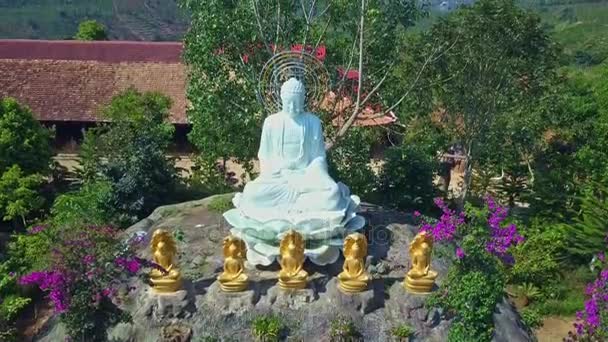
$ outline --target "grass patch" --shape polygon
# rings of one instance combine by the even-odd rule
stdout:
[[[565,270],[563,279],[555,285],[548,289],[544,289],[545,295],[544,299],[533,303],[529,308],[536,310],[540,315],[572,316],[578,311],[583,309],[585,297],[584,292],[588,283],[594,280],[595,274],[586,267],[580,267],[573,270]]]
[[[391,332],[394,337],[400,342],[404,342],[409,340],[409,337],[413,336],[415,332],[414,328],[409,325],[405,324],[401,324],[393,329]]]
[[[279,341],[280,337],[284,333],[285,327],[279,316],[275,315],[260,315],[255,318],[252,322],[252,333],[256,340],[263,342],[270,342]]]
[[[348,342],[357,341],[361,340],[361,336],[356,327],[352,319],[343,316],[339,316],[330,322],[330,340],[333,342]]]
[[[210,211],[218,213],[223,213],[233,208],[234,208],[232,201],[233,194],[228,194],[224,195],[219,195],[213,198],[209,203],[207,207]]]

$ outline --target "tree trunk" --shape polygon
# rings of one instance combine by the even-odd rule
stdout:
[[[460,210],[464,209],[464,205],[471,185],[472,179],[472,170],[473,164],[471,156],[473,154],[471,153],[472,147],[472,143],[469,143],[467,149],[466,154],[464,179],[462,192],[460,197],[457,202],[458,206]]]

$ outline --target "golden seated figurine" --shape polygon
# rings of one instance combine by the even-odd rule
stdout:
[[[347,236],[344,243],[344,255],[345,259],[342,272],[338,275],[338,288],[345,293],[355,293],[367,290],[370,278],[370,275],[365,270],[365,258],[367,254],[368,245],[365,235],[358,233]]]
[[[166,272],[157,269],[153,269],[150,274],[150,281],[155,292],[160,293],[171,293],[180,290],[182,283],[181,274],[174,261],[177,254],[176,242],[168,231],[161,229],[157,229],[153,235],[151,245],[152,253],[154,262],[163,268]]]
[[[246,244],[240,239],[231,235],[224,239],[223,243],[224,263],[224,271],[217,277],[220,284],[220,288],[225,292],[240,292],[246,290],[248,286],[248,277],[244,272],[244,261],[246,253]]]
[[[303,268],[305,257],[304,255],[305,247],[304,241],[302,235],[291,229],[280,242],[280,253],[281,257],[279,262],[281,267],[279,274],[279,286],[283,289],[287,290],[294,289],[303,289],[307,286],[308,274]]]
[[[433,246],[433,238],[426,232],[420,232],[409,245],[409,250],[411,261],[411,268],[407,274],[404,283],[405,288],[409,292],[419,294],[427,294],[431,292],[433,288],[435,280],[437,276],[437,272],[430,270],[432,246]]]

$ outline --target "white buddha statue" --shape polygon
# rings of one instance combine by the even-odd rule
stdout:
[[[357,196],[351,196],[348,187],[341,183],[337,183],[328,175],[324,140],[321,122],[317,116],[304,110],[306,92],[303,83],[293,77],[281,86],[282,111],[269,116],[264,121],[258,156],[260,164],[260,176],[245,186],[243,193],[237,194],[233,200],[236,208],[226,212],[224,216],[233,229],[232,233],[244,239],[248,246],[247,260],[252,264],[270,265],[279,254],[278,245],[281,238],[290,229],[296,230],[306,239],[307,245],[305,255],[314,262],[322,265],[337,261],[344,236],[363,227],[364,219],[356,214],[360,200]]]

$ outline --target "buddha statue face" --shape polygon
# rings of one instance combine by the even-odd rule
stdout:
[[[306,92],[304,86],[300,81],[295,78],[291,78],[283,84],[281,88],[282,111],[287,114],[294,116],[300,114],[304,111],[304,105]]]

